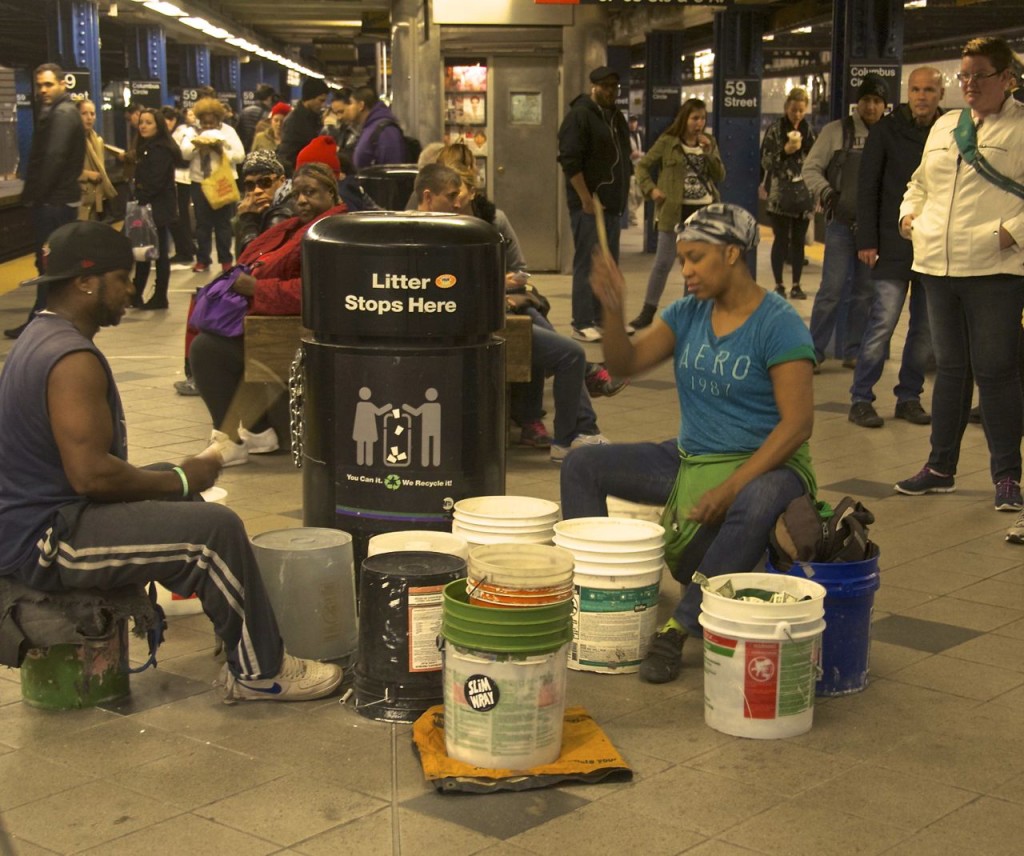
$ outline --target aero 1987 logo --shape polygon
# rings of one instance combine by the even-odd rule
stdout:
[[[457,278],[452,274],[441,274],[435,278],[435,285],[440,288],[445,289],[453,287],[457,283]]]
[[[480,712],[486,712],[491,710],[499,703],[500,695],[498,687],[490,677],[484,675],[476,674],[469,677],[464,684],[464,695],[470,707],[474,710]]]

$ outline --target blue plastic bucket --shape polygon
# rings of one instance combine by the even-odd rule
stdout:
[[[770,558],[766,560],[766,570],[771,573],[780,573],[812,579],[826,589],[825,608],[826,627],[822,641],[822,676],[817,682],[815,691],[817,696],[839,696],[863,691],[867,685],[869,668],[871,620],[875,593],[880,584],[878,553],[874,557],[856,562],[819,563],[813,562],[795,564],[788,572],[780,571],[772,565]]]

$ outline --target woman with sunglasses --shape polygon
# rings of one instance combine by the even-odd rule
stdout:
[[[258,235],[281,222],[296,215],[292,202],[290,183],[286,179],[283,166],[272,151],[254,150],[244,160],[240,170],[242,181],[242,197],[237,207],[237,216],[233,222],[236,256],[240,256],[249,243]]]
[[[945,113],[932,125],[921,161],[908,186],[900,210],[900,233],[913,243],[913,270],[920,274],[926,291],[937,372],[932,399],[931,451],[924,467],[915,475],[896,483],[895,491],[911,496],[954,492],[961,442],[969,417],[973,380],[977,383],[995,493],[996,511],[1021,511],[1021,454],[1022,416],[1019,357],[1024,288],[1024,105],[1013,99],[1015,55],[1005,41],[993,37],[969,40],[962,52],[960,71],[957,76],[967,107]],[[1007,539],[1024,539],[1024,527],[1013,526]]]
[[[295,216],[280,222],[253,238],[239,256],[239,263],[253,265],[252,274],[240,274],[233,286],[234,290],[250,299],[249,313],[263,315],[298,315],[301,311],[301,244],[306,232],[319,219],[347,212],[347,208],[339,200],[336,181],[332,172],[322,164],[310,163],[297,168],[291,183]],[[191,343],[189,359],[196,384],[212,418],[213,428],[207,454],[217,454],[225,467],[248,463],[249,455],[272,452],[279,448],[278,436],[266,418],[268,395],[239,395],[244,373],[243,339],[202,332]],[[279,390],[285,387],[283,383],[274,386]]]
[[[170,273],[170,228],[178,216],[175,176],[175,169],[184,163],[179,147],[172,138],[161,111],[151,108],[144,108],[139,115],[137,136],[134,149],[135,171],[134,175],[135,197],[141,203],[150,205],[158,237],[158,256],[156,262],[156,277],[153,295],[148,301],[142,302],[151,264],[149,260],[136,263],[134,281],[136,296],[134,305],[145,310],[163,310],[169,307],[167,295]]]

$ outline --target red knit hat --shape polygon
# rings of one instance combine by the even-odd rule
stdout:
[[[298,153],[295,164],[296,169],[305,163],[312,162],[319,162],[329,167],[337,177],[341,173],[340,163],[337,153],[337,145],[332,136],[317,136]]]
[[[284,102],[279,102],[273,106],[270,112],[270,116],[281,115],[287,116],[291,112],[292,108],[290,105]]]

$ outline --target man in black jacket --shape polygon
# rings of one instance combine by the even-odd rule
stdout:
[[[255,90],[253,103],[243,109],[240,114],[236,131],[247,153],[251,151],[256,127],[261,120],[269,117],[271,108],[277,99],[277,94],[272,86],[265,83],[260,83]]]
[[[920,425],[930,424],[930,416],[921,405],[925,367],[931,354],[931,339],[924,287],[911,270],[913,259],[912,245],[899,236],[899,209],[907,183],[920,161],[931,126],[942,112],[939,106],[944,93],[942,74],[932,67],[916,68],[908,78],[908,103],[900,105],[888,116],[878,122],[867,139],[861,160],[857,201],[857,246],[859,259],[869,267],[876,292],[857,358],[851,396],[849,420],[860,427],[877,428],[885,423],[873,406],[873,388],[882,373],[893,334],[909,291],[910,313],[898,382],[894,389],[896,397],[895,417]]]
[[[572,297],[572,337],[585,342],[601,341],[601,331],[597,328],[599,306],[591,291],[589,282],[593,251],[597,244],[594,196],[598,197],[604,208],[604,219],[610,252],[617,262],[619,254],[620,219],[627,203],[631,169],[629,133],[625,119],[615,105],[619,87],[619,74],[609,67],[599,67],[590,73],[591,95],[580,95],[571,102],[570,110],[559,129],[559,161],[566,179],[566,191],[574,241]]]
[[[81,194],[78,180],[83,168],[85,153],[85,134],[80,112],[66,91],[64,72],[57,64],[45,63],[35,70],[36,96],[39,106],[21,198],[23,204],[31,208],[37,270],[40,275],[45,273],[44,247],[50,234],[61,225],[74,221],[77,217]],[[36,300],[26,321],[17,327],[3,331],[6,337],[16,339],[46,302],[46,286],[40,283],[37,287]]]
[[[316,78],[306,78],[302,85],[301,100],[286,118],[282,127],[281,140],[276,153],[289,178],[294,171],[297,154],[311,141],[318,136],[323,125],[322,114],[329,90],[324,81]]]

